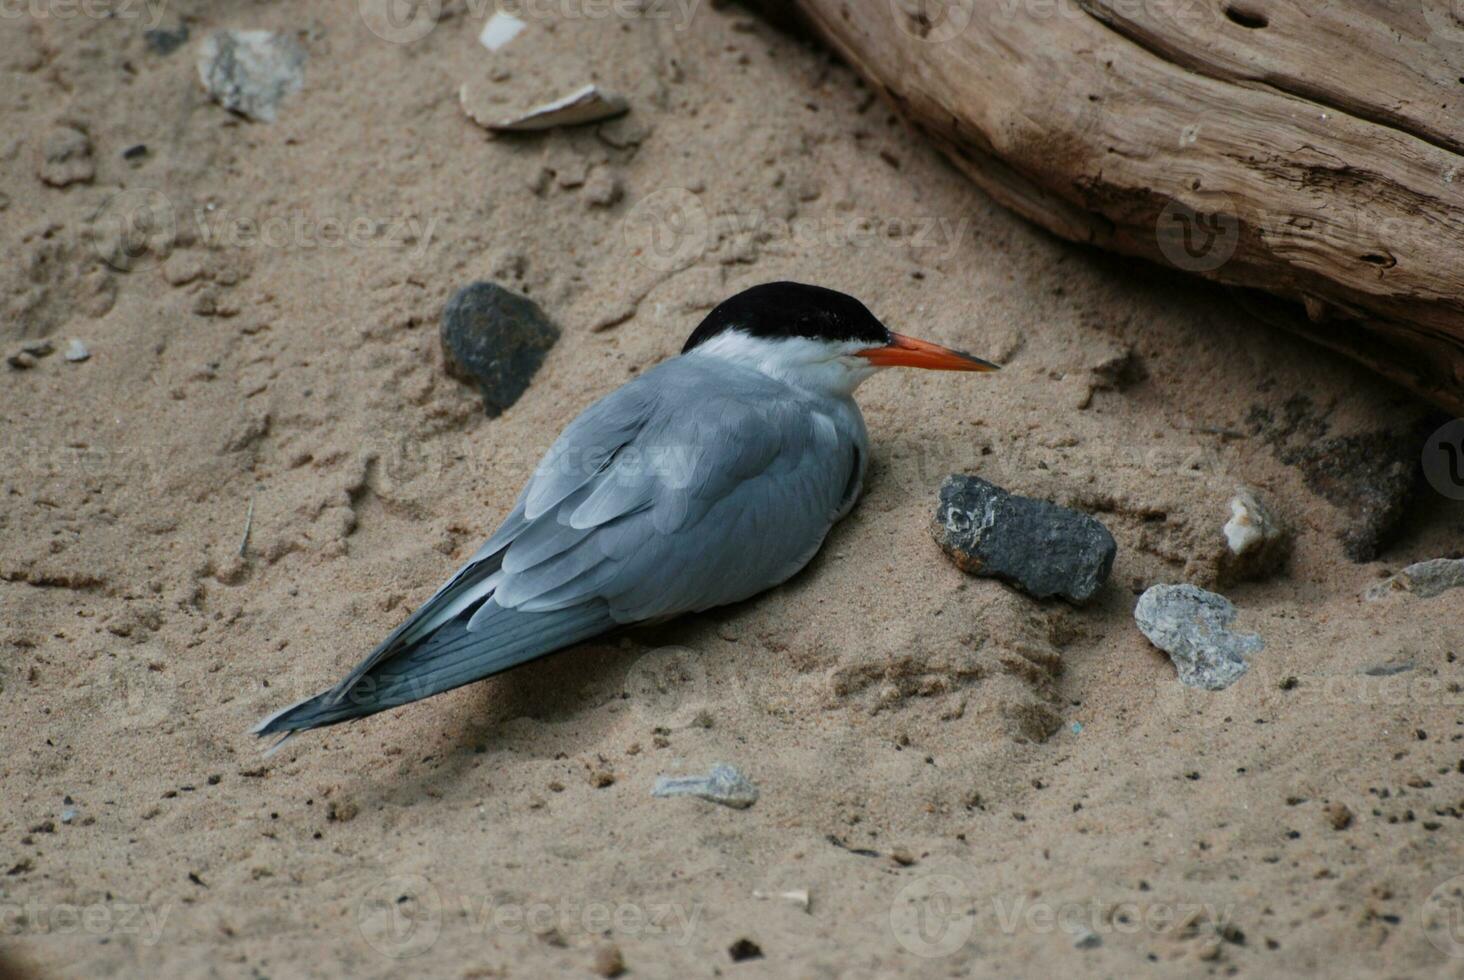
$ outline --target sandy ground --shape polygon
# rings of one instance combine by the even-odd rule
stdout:
[[[1459,692],[1464,593],[1364,603],[1359,593],[1401,565],[1464,550],[1462,505],[1425,491],[1375,562],[1351,562],[1340,539],[1359,523],[1327,480],[1295,462],[1317,444],[1392,445],[1428,411],[1347,363],[1275,333],[1229,293],[1054,241],[995,207],[897,123],[843,66],[731,8],[590,18],[599,5],[554,6],[496,55],[477,44],[486,5],[449,3],[434,31],[404,44],[381,39],[349,3],[133,4],[106,18],[53,2],[14,8],[0,27],[0,334],[6,355],[45,335],[58,350],[24,371],[0,366],[0,951],[0,974],[207,976],[541,976],[610,973],[616,949],[630,976],[1293,975],[1464,976],[1464,931],[1448,909],[1464,890],[1464,693]],[[565,654],[407,709],[299,739],[267,761],[246,729],[263,714],[335,680],[477,547],[559,429],[593,398],[675,351],[706,309],[740,287],[783,277],[854,292],[894,327],[1003,361],[999,376],[883,374],[860,390],[876,456],[864,501],[792,584],[748,604]],[[1121,547],[1111,584],[1088,609],[1041,603],[956,570],[925,532],[942,476],[961,471],[1096,513]],[[1130,619],[1137,592],[1156,582],[1214,583],[1226,500],[1239,483],[1260,487],[1297,531],[1285,573],[1225,590],[1267,645],[1241,682],[1219,694],[1186,689]],[[497,420],[442,370],[437,317],[453,289],[491,278],[534,297],[565,332],[525,397]],[[270,125],[242,122],[206,98],[193,63],[203,37],[230,26],[293,33],[308,52],[306,81]],[[458,92],[495,110],[558,95],[590,79],[627,96],[633,110],[618,122],[548,135],[492,139],[463,115]],[[649,796],[656,775],[700,771],[720,760],[740,766],[763,791],[750,810]],[[86,146],[66,187],[42,182],[46,155],[81,132]],[[184,22],[191,38],[171,55],[149,49],[142,32]],[[122,241],[116,215],[141,206],[169,219]],[[82,364],[62,359],[72,337],[92,352]]]

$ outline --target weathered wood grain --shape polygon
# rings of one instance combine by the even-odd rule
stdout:
[[[1262,289],[1298,302],[1295,329],[1380,371],[1447,409],[1464,414],[1464,28],[1447,0],[843,0],[795,0],[813,30],[870,81],[961,168],[999,201],[1066,238],[1141,257],[1231,284]]]

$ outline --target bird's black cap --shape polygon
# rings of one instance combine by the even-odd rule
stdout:
[[[784,281],[763,284],[749,288],[725,300],[712,310],[687,340],[682,353],[689,352],[706,341],[727,331],[737,330],[762,339],[804,338],[828,341],[866,341],[873,347],[891,342],[891,333],[860,301],[849,295],[819,286]]]

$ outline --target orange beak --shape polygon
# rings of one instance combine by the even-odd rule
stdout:
[[[858,352],[859,355],[877,367],[904,366],[936,370],[989,372],[999,370],[997,365],[962,352],[892,332],[892,340],[888,345]]]

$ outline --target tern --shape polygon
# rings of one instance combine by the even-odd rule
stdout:
[[[546,453],[506,519],[464,566],[334,687],[264,718],[253,733],[285,736],[358,718],[460,687],[625,626],[651,623],[744,600],[789,580],[814,557],[831,528],[850,512],[860,495],[869,458],[867,430],[852,393],[880,369],[899,366],[956,371],[994,371],[995,365],[965,353],[892,332],[856,298],[824,287],[779,281],[748,288],[717,305],[693,332],[681,351],[591,405],[567,426]]]

